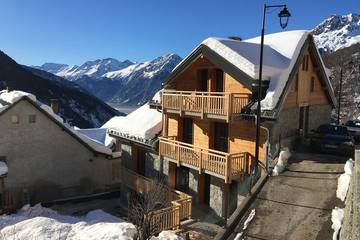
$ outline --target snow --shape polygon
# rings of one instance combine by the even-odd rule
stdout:
[[[293,68],[302,47],[310,32],[302,30],[293,31],[283,32],[265,35],[264,42],[263,74],[262,79],[271,81],[265,97],[261,103],[263,110],[270,110],[274,109],[289,78],[290,73]],[[244,72],[250,77],[257,80],[259,76],[259,67],[260,37],[256,37],[251,39],[241,41],[221,38],[209,38],[203,41],[200,45],[204,45],[208,47],[213,51],[221,56],[234,66]],[[176,66],[173,71],[175,71],[186,59],[186,58]],[[198,46],[189,56],[199,47]]]
[[[334,231],[333,236],[333,240],[337,240],[338,238],[338,234],[340,230],[344,216],[344,209],[343,209],[336,207],[332,211],[331,217],[332,225],[331,227]]]
[[[153,236],[153,237],[150,238],[150,240],[182,240],[184,239],[177,235],[176,235],[174,231],[162,231],[158,236],[158,237]]]
[[[112,119],[104,125],[110,129],[119,133],[146,140],[151,140],[161,131],[162,127],[162,114],[155,109],[151,109],[149,105],[145,104],[128,115],[124,117],[117,117],[114,119]],[[155,98],[157,97],[159,93],[155,94]]]
[[[341,174],[338,180],[338,184],[336,194],[337,198],[338,198],[343,201],[345,201],[345,200],[348,190],[350,183],[352,172],[354,164],[354,162],[351,158],[345,163],[344,168],[345,173]]]
[[[246,230],[249,224],[253,219],[254,218],[256,213],[255,209],[252,209],[248,217],[245,221],[243,227],[243,231]],[[238,233],[234,239],[235,240],[243,240],[242,235],[243,237],[243,232],[239,232],[241,233]]]
[[[286,148],[280,152],[277,163],[274,168],[272,172],[272,176],[277,176],[282,172],[283,172],[286,167],[288,163],[288,160],[291,156],[291,154],[288,148]]]
[[[321,23],[314,29],[314,38],[317,45],[320,48],[325,52],[330,52],[335,51],[342,48],[348,47],[352,45],[360,42],[360,15],[353,13],[346,15],[333,15],[326,19]]]
[[[0,91],[0,99],[4,101],[10,103],[8,104],[12,104],[14,103],[23,97],[26,96],[28,97],[35,102],[36,102],[36,97],[32,94],[26,92],[20,91],[11,91],[4,90]]]
[[[8,173],[8,168],[6,163],[2,161],[0,161],[0,176],[4,175]]]
[[[75,129],[74,127],[74,129],[77,133],[81,134],[98,143],[107,147],[111,147],[113,143],[113,138],[108,135],[107,132],[107,128],[101,128],[83,129]]]
[[[4,215],[0,216],[0,235],[4,237],[4,239],[28,239],[49,240],[53,239],[64,240],[106,240],[110,239],[117,240],[128,240],[132,239],[136,232],[135,226],[132,224],[124,221],[101,210],[95,210],[88,213],[87,215],[78,217],[62,215],[51,209],[45,208],[39,204],[32,207],[26,206],[15,214],[9,215]]]

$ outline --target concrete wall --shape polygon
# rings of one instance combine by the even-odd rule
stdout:
[[[10,171],[5,179],[5,187],[13,193],[18,206],[29,200],[32,202],[46,201],[78,195],[99,192],[105,189],[105,185],[111,183],[111,161],[101,155],[97,156],[65,131],[27,101],[22,101],[0,116],[0,156],[5,156]],[[19,116],[20,122],[17,124],[13,124],[10,117],[15,115]],[[30,114],[36,115],[36,123],[29,123],[28,119]]]

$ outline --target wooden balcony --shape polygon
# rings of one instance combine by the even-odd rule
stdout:
[[[190,116],[197,116],[203,118],[220,119],[228,121],[230,120],[232,116],[235,116],[240,114],[243,107],[244,107],[249,103],[250,94],[231,93],[223,92],[206,92],[186,91],[182,91],[162,90],[162,109],[166,112],[173,113],[177,113],[181,115]]]
[[[229,183],[233,180],[239,179],[244,173],[250,173],[252,164],[254,163],[254,157],[248,152],[230,154],[223,152],[204,148],[185,143],[169,138],[160,137],[159,148],[159,156],[166,157],[172,162],[177,163],[178,166],[185,166],[197,170],[201,173],[202,172],[224,179],[225,183]]]
[[[168,189],[166,192],[168,200],[172,203],[169,207],[165,207],[155,211],[150,212],[149,215],[151,219],[152,228],[156,229],[158,233],[164,230],[175,230],[179,228],[182,220],[191,219],[192,209],[192,197],[182,192],[176,190]],[[141,194],[152,190],[154,184],[160,184],[153,180],[145,177],[124,167],[121,166],[120,162],[114,162],[112,168],[112,178],[113,182],[120,182],[128,187]]]

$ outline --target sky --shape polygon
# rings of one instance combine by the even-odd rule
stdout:
[[[21,64],[32,65],[40,65],[46,62],[73,64],[81,64],[85,61],[111,57],[121,60],[146,61],[168,53],[176,53],[183,58],[205,38],[213,36],[222,37],[239,36],[245,39],[259,35],[261,30],[261,19],[263,4],[287,4],[288,8],[292,15],[287,30],[304,29],[311,29],[327,17],[334,14],[360,13],[360,0],[300,0],[282,1],[240,0],[141,0],[10,0],[0,0],[0,49]],[[267,14],[266,33],[284,31],[279,27],[278,11]]]

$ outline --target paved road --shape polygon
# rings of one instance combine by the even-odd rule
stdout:
[[[234,239],[237,232],[242,232],[243,222],[247,217],[251,210],[255,208],[256,213],[254,218],[244,233],[245,239],[277,240],[280,239],[302,240],[315,239],[332,239],[331,218],[331,211],[335,206],[342,206],[341,201],[336,198],[337,179],[342,172],[346,158],[337,156],[303,153],[297,153],[292,156],[287,171],[283,172],[280,176],[272,177],[267,181],[248,211],[245,216],[235,229],[235,233],[228,239]]]

